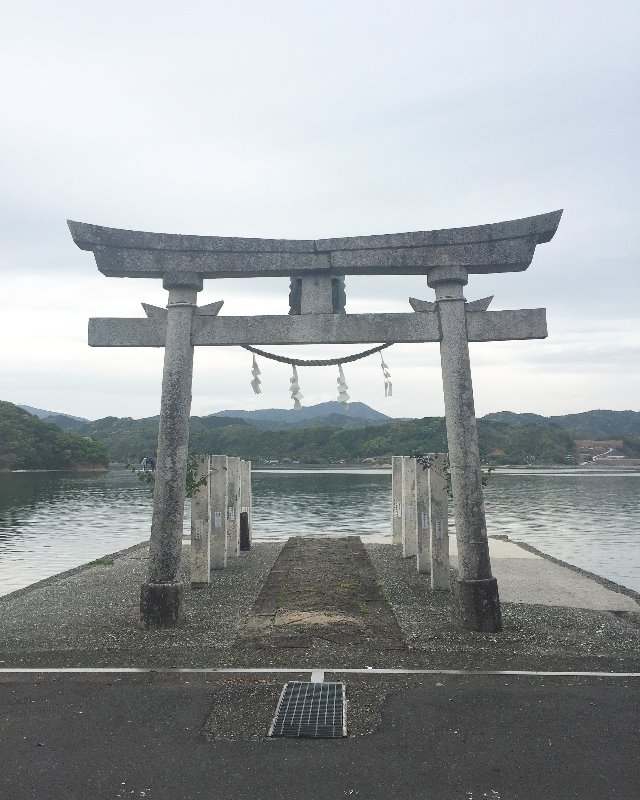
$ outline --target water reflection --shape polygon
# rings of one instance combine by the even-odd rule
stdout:
[[[150,488],[122,469],[103,474],[37,473],[14,474],[0,473],[0,595],[56,573],[149,538],[152,504]],[[568,472],[529,472],[516,470],[492,473],[485,491],[489,533],[502,533],[531,544],[552,555],[640,591],[640,475]],[[254,472],[253,481],[255,538],[287,537],[291,535],[336,535],[389,536],[390,472],[385,470]],[[189,508],[184,516],[186,532]]]
[[[390,502],[390,473],[386,471],[287,471],[255,472],[252,479],[254,504],[253,519],[256,536],[273,537],[287,537],[293,535],[387,535],[389,530]]]
[[[152,502],[149,489],[124,470],[114,470],[108,473],[44,473],[0,474],[0,595],[48,576],[144,540],[150,528]]]

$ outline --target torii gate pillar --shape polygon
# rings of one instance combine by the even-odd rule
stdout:
[[[163,286],[168,290],[167,321],[158,444],[155,476],[154,499],[147,582],[141,586],[141,618],[145,627],[165,627],[177,624],[183,588],[180,576],[183,522],[187,468],[194,350],[191,340],[193,320],[197,305],[197,294],[203,287],[202,279],[195,273],[175,273],[164,277]]]
[[[466,627],[476,631],[497,632],[503,630],[497,582],[491,571],[482,487],[481,467],[469,355],[465,299],[462,291],[468,280],[467,271],[461,268],[441,267],[430,271],[426,282],[436,291],[436,305],[441,331],[440,349],[450,470],[459,559],[458,572],[459,601]]]

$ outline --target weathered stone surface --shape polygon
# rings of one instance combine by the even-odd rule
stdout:
[[[154,504],[150,546],[149,583],[174,583],[179,576],[188,451],[189,425],[193,363],[193,348],[191,344],[191,325],[197,295],[195,291],[187,289],[172,289],[169,296],[167,336],[165,352],[154,491]]]
[[[546,309],[524,309],[520,310],[486,311],[466,311],[467,340],[471,342],[490,341],[502,341],[536,339],[546,338],[548,334],[546,320]]]
[[[446,469],[447,457],[443,454],[435,454],[430,457],[431,465],[428,476],[431,571],[431,586],[433,590],[442,591],[450,591],[450,578],[448,522],[448,489],[446,475]]]
[[[558,211],[523,219],[466,228],[317,240],[278,240],[148,233],[110,228],[72,221],[68,223],[73,239],[81,249],[93,251],[100,271],[109,276],[132,277],[162,277],[173,272],[194,272],[205,278],[275,276],[285,277],[325,271],[338,275],[351,274],[426,274],[433,266],[460,264],[472,272],[516,271],[526,269],[530,262],[536,245],[550,240],[558,226],[562,212]]]
[[[102,273],[110,277],[160,278],[173,272],[194,272],[206,278],[273,277],[287,277],[291,275],[331,270],[328,254],[283,252],[243,253],[231,252],[227,253],[163,250],[145,250],[108,247],[94,250],[97,266]]]
[[[196,346],[225,346],[234,345],[338,343],[352,344],[385,342],[408,343],[440,341],[440,331],[436,311],[404,314],[311,314],[295,316],[276,315],[244,317],[221,316],[213,317],[196,315],[193,322],[192,344]],[[547,337],[546,309],[525,309],[484,312],[467,312],[468,341],[501,341]],[[89,345],[95,347],[132,347],[136,346],[159,347],[164,346],[166,325],[161,318],[94,318],[89,320]]]
[[[235,556],[239,555],[240,549],[240,503],[241,479],[241,459],[238,457],[228,457],[228,516],[227,529],[228,551],[228,556]]]
[[[224,455],[212,455],[209,461],[210,465],[208,490],[209,494],[209,508],[211,532],[211,551],[210,564],[212,570],[224,569],[227,564],[228,543],[227,538],[228,510],[228,457]]]
[[[391,517],[392,539],[393,544],[402,544],[402,456],[392,456],[392,479],[391,502]]]
[[[158,314],[148,318],[90,318],[88,325],[88,345],[94,347],[164,347],[166,338],[166,318]]]
[[[435,287],[442,336],[440,348],[450,469],[459,558],[459,574],[462,582],[488,582],[492,580],[484,507],[481,470],[467,336],[466,332],[467,318],[474,316],[466,313],[461,281],[449,284],[439,282]],[[475,630],[490,631],[501,631],[500,607],[496,583],[494,594],[487,583],[478,592],[488,591],[486,596],[475,593],[461,595],[465,622]]]
[[[402,460],[402,535],[403,557],[407,558],[415,556],[417,552],[417,512],[416,489],[416,458],[405,456]]]
[[[252,470],[251,461],[245,460],[241,460],[240,469],[241,480],[240,485],[240,502],[241,514],[246,514],[247,534],[248,545],[245,549],[249,549],[251,545],[253,528],[252,523]]]
[[[176,626],[180,620],[181,605],[185,586],[181,583],[152,583],[146,582],[141,586],[140,610],[141,622],[145,628],[166,628]]]
[[[68,220],[68,225],[74,242],[83,250],[94,250],[96,246],[109,247],[118,247],[142,250],[158,250],[231,253],[267,253],[274,252],[311,253],[315,252],[315,240],[296,240],[188,235],[145,232],[113,228]]]
[[[503,628],[497,581],[494,577],[480,580],[458,580],[458,597],[463,619],[466,627],[471,630],[490,633],[501,632]]]
[[[431,570],[430,535],[429,514],[429,499],[428,470],[424,469],[422,464],[416,460],[416,553],[416,561],[417,571],[422,574],[429,574]]]
[[[333,293],[332,278],[329,273],[305,276],[301,282],[301,314],[316,314],[320,313],[333,314]]]
[[[319,252],[353,249],[423,247],[464,244],[487,241],[495,241],[523,237],[531,237],[536,239],[538,243],[548,242],[555,235],[563,211],[554,211],[548,213],[520,219],[476,226],[428,231],[349,237],[316,240],[315,245]]]
[[[191,497],[191,543],[190,547],[191,561],[191,586],[201,586],[210,583],[210,534],[209,501],[207,485],[209,468],[209,456],[199,456],[195,479],[196,483],[200,484]]]
[[[456,265],[464,267],[469,273],[479,273],[517,271],[524,271],[531,263],[537,242],[532,237],[522,239],[507,239],[496,242],[481,242],[470,244],[423,247],[351,250],[332,252],[330,256],[331,267],[347,274],[426,274],[435,267]]]

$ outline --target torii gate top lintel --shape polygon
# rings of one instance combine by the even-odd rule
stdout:
[[[110,277],[170,278],[171,274],[197,273],[201,278],[286,277],[323,273],[333,275],[383,274],[396,275],[426,274],[435,268],[454,266],[476,274],[525,270],[531,262],[537,244],[549,242],[559,226],[562,210],[520,219],[477,226],[439,230],[312,240],[292,240],[151,233],[98,226],[69,220],[68,224],[74,241],[80,249],[93,251],[99,271]]]

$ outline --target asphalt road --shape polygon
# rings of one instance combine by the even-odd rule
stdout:
[[[640,678],[607,678],[480,676],[428,676],[400,678],[373,675],[358,679],[331,673],[326,680],[346,679],[355,681],[350,715],[355,726],[349,739],[326,741],[264,739],[285,676],[277,676],[262,691],[268,703],[255,703],[255,677],[249,676],[236,688],[229,720],[243,720],[243,728],[223,730],[218,740],[207,739],[205,728],[215,731],[221,703],[229,702],[223,680],[212,676],[0,676],[0,797],[4,800],[94,800],[141,797],[163,800],[210,798],[218,800],[334,800],[339,798],[433,800],[638,800],[640,779]],[[381,713],[371,734],[360,720],[358,703],[374,703],[380,698]]]

